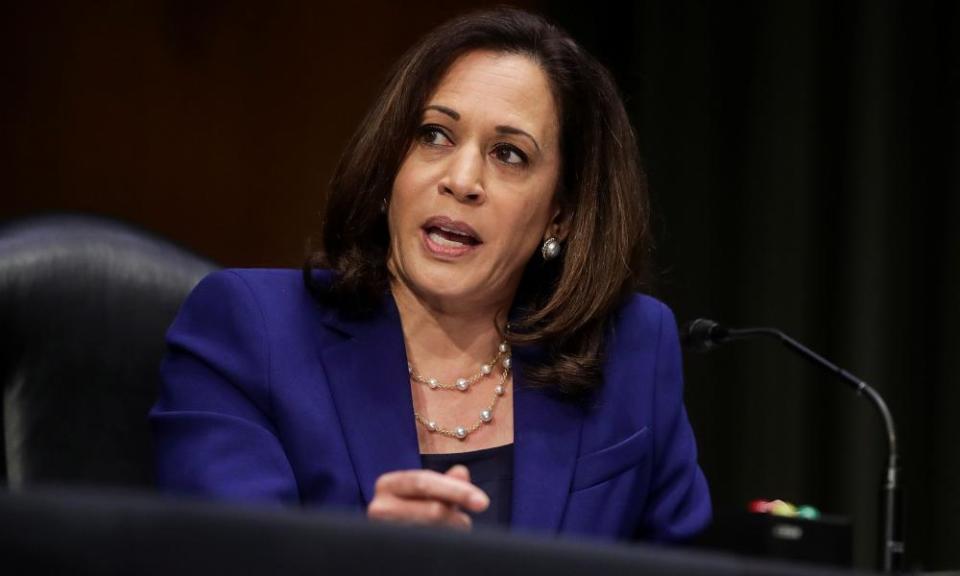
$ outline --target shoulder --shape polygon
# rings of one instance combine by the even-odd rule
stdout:
[[[261,333],[261,337],[271,337],[296,331],[297,327],[308,328],[320,325],[329,313],[311,294],[305,284],[302,271],[294,269],[224,269],[212,273],[203,278],[192,291],[182,306],[174,328],[190,329],[201,323],[206,324],[208,329],[223,331],[253,330]],[[316,280],[323,281],[331,275],[326,271],[318,271],[313,274]]]
[[[679,343],[673,314],[665,304],[648,295],[634,294],[623,303],[612,318],[606,339],[603,363],[603,382],[588,404],[589,419],[585,424],[582,440],[590,449],[599,450],[626,438],[644,436],[639,433],[647,428],[646,439],[635,441],[645,443],[659,437],[661,431],[657,414],[675,410],[667,401],[682,395],[682,382],[676,367],[680,364]]]
[[[314,299],[305,285],[300,271],[289,269],[224,269],[209,274],[200,281],[187,298],[167,332],[168,355],[166,374],[173,374],[180,370],[198,370],[192,359],[200,358],[206,366],[215,366],[220,373],[232,375],[230,380],[267,406],[271,367],[285,365],[315,349],[341,340],[338,332],[326,328],[326,310]]]
[[[682,388],[680,369],[681,354],[676,321],[670,307],[649,295],[635,294],[624,303],[615,316],[608,333],[604,357],[604,382],[601,394],[609,398],[629,399],[644,405],[649,405],[657,388]]]
[[[666,304],[649,295],[634,293],[623,304],[614,315],[612,319],[607,350],[610,355],[619,351],[643,349],[659,349],[678,340],[676,320],[672,311]]]
[[[198,300],[207,301],[215,301],[222,298],[228,298],[259,307],[273,308],[288,306],[319,305],[310,296],[305,284],[302,271],[293,269],[248,269],[234,268],[215,271],[204,277],[194,289],[188,298],[188,303]],[[330,276],[329,271],[316,271],[313,276],[318,282],[326,281]]]
[[[202,293],[219,292],[244,291],[257,298],[280,298],[301,294],[305,289],[304,278],[301,270],[294,269],[248,268],[229,268],[213,272],[204,277],[198,284],[195,290]],[[331,275],[330,271],[321,270],[314,272],[314,277],[321,281],[329,279]]]

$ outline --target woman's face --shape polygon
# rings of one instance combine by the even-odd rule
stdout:
[[[477,51],[464,55],[454,62],[423,110],[420,129],[394,180],[388,215],[391,243],[388,266],[400,283],[420,297],[440,306],[509,306],[526,264],[545,239],[558,233],[558,212],[554,197],[560,171],[559,120],[548,79],[537,63],[524,55]]]

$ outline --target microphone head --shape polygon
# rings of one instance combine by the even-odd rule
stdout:
[[[728,335],[728,330],[720,325],[716,322],[708,319],[700,318],[683,324],[680,334],[681,342],[685,348],[700,352],[705,352],[709,351],[719,344],[725,341]]]

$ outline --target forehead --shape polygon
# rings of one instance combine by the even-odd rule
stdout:
[[[546,139],[557,136],[559,125],[557,111],[548,77],[538,63],[530,57],[525,55],[487,51],[472,51],[458,58],[445,73],[434,92],[428,100],[428,104],[441,105],[454,109],[467,121],[490,121],[499,124],[510,124],[528,130],[533,130]]]

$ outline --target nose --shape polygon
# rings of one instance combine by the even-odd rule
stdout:
[[[460,202],[475,204],[481,204],[485,198],[483,183],[483,155],[477,150],[469,146],[463,146],[455,153],[450,156],[446,172],[439,183],[439,193],[451,195]]]

